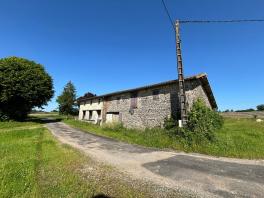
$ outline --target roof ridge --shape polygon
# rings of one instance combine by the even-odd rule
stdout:
[[[91,99],[104,97],[114,95],[123,93],[127,92],[131,92],[136,91],[142,89],[150,88],[152,87],[164,85],[176,82],[179,80],[177,79],[173,79],[175,80],[170,80],[161,82],[148,85],[138,87],[134,88],[126,89],[114,92],[112,92],[100,95],[93,97],[89,97],[89,98],[82,96],[77,99],[77,101],[81,101],[87,99]],[[186,77],[185,80],[198,79],[204,77],[208,76],[207,75],[206,73],[199,73],[199,74],[191,76]]]

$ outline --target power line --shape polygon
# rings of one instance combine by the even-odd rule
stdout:
[[[166,5],[164,1],[165,0],[162,0],[162,3],[164,8],[167,15],[174,30],[175,30],[175,27],[174,22],[172,18]]]
[[[264,19],[238,19],[236,20],[180,20],[180,23],[234,23],[249,22],[264,22]]]

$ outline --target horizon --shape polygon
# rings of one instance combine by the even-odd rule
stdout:
[[[173,30],[160,0],[152,1],[134,1],[124,2],[120,0],[110,1],[100,0],[95,2],[82,0],[76,1],[26,0],[22,3],[18,0],[0,1],[1,12],[0,17],[2,28],[0,35],[0,41],[2,45],[0,52],[0,58],[11,56],[23,57],[43,65],[54,81],[55,96],[44,109],[50,112],[57,107],[56,98],[62,91],[64,86],[68,81],[72,81],[76,88],[78,97],[87,92],[91,92],[99,95],[116,91],[177,79],[175,42]],[[264,98],[262,77],[264,72],[263,64],[264,39],[261,34],[264,30],[264,23],[240,23],[238,24],[181,24],[181,33],[184,73],[185,77],[195,75],[199,73],[206,73],[215,97],[219,110],[223,111],[227,109],[240,110],[252,108],[264,103]],[[210,19],[215,20],[264,18],[262,10],[264,2],[260,0],[238,2],[239,0],[215,2],[204,0],[197,2],[192,0],[182,1],[165,0],[173,19]]]

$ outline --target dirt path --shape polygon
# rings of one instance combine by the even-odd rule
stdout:
[[[62,142],[70,145],[81,150],[85,153],[99,161],[112,165],[118,168],[122,171],[138,179],[142,179],[148,181],[153,182],[158,185],[175,189],[179,191],[200,197],[263,197],[264,193],[264,160],[244,160],[224,158],[217,158],[196,154],[189,154],[177,152],[169,152],[146,148],[125,143],[87,133],[77,129],[72,128],[65,124],[60,122],[55,122],[46,124],[49,130]]]

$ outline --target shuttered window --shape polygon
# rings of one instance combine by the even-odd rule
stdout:
[[[159,94],[160,92],[157,88],[155,91],[154,89],[152,93],[153,97],[153,100],[159,100]]]
[[[133,109],[137,108],[137,93],[132,93],[131,96],[131,101],[130,108]]]

